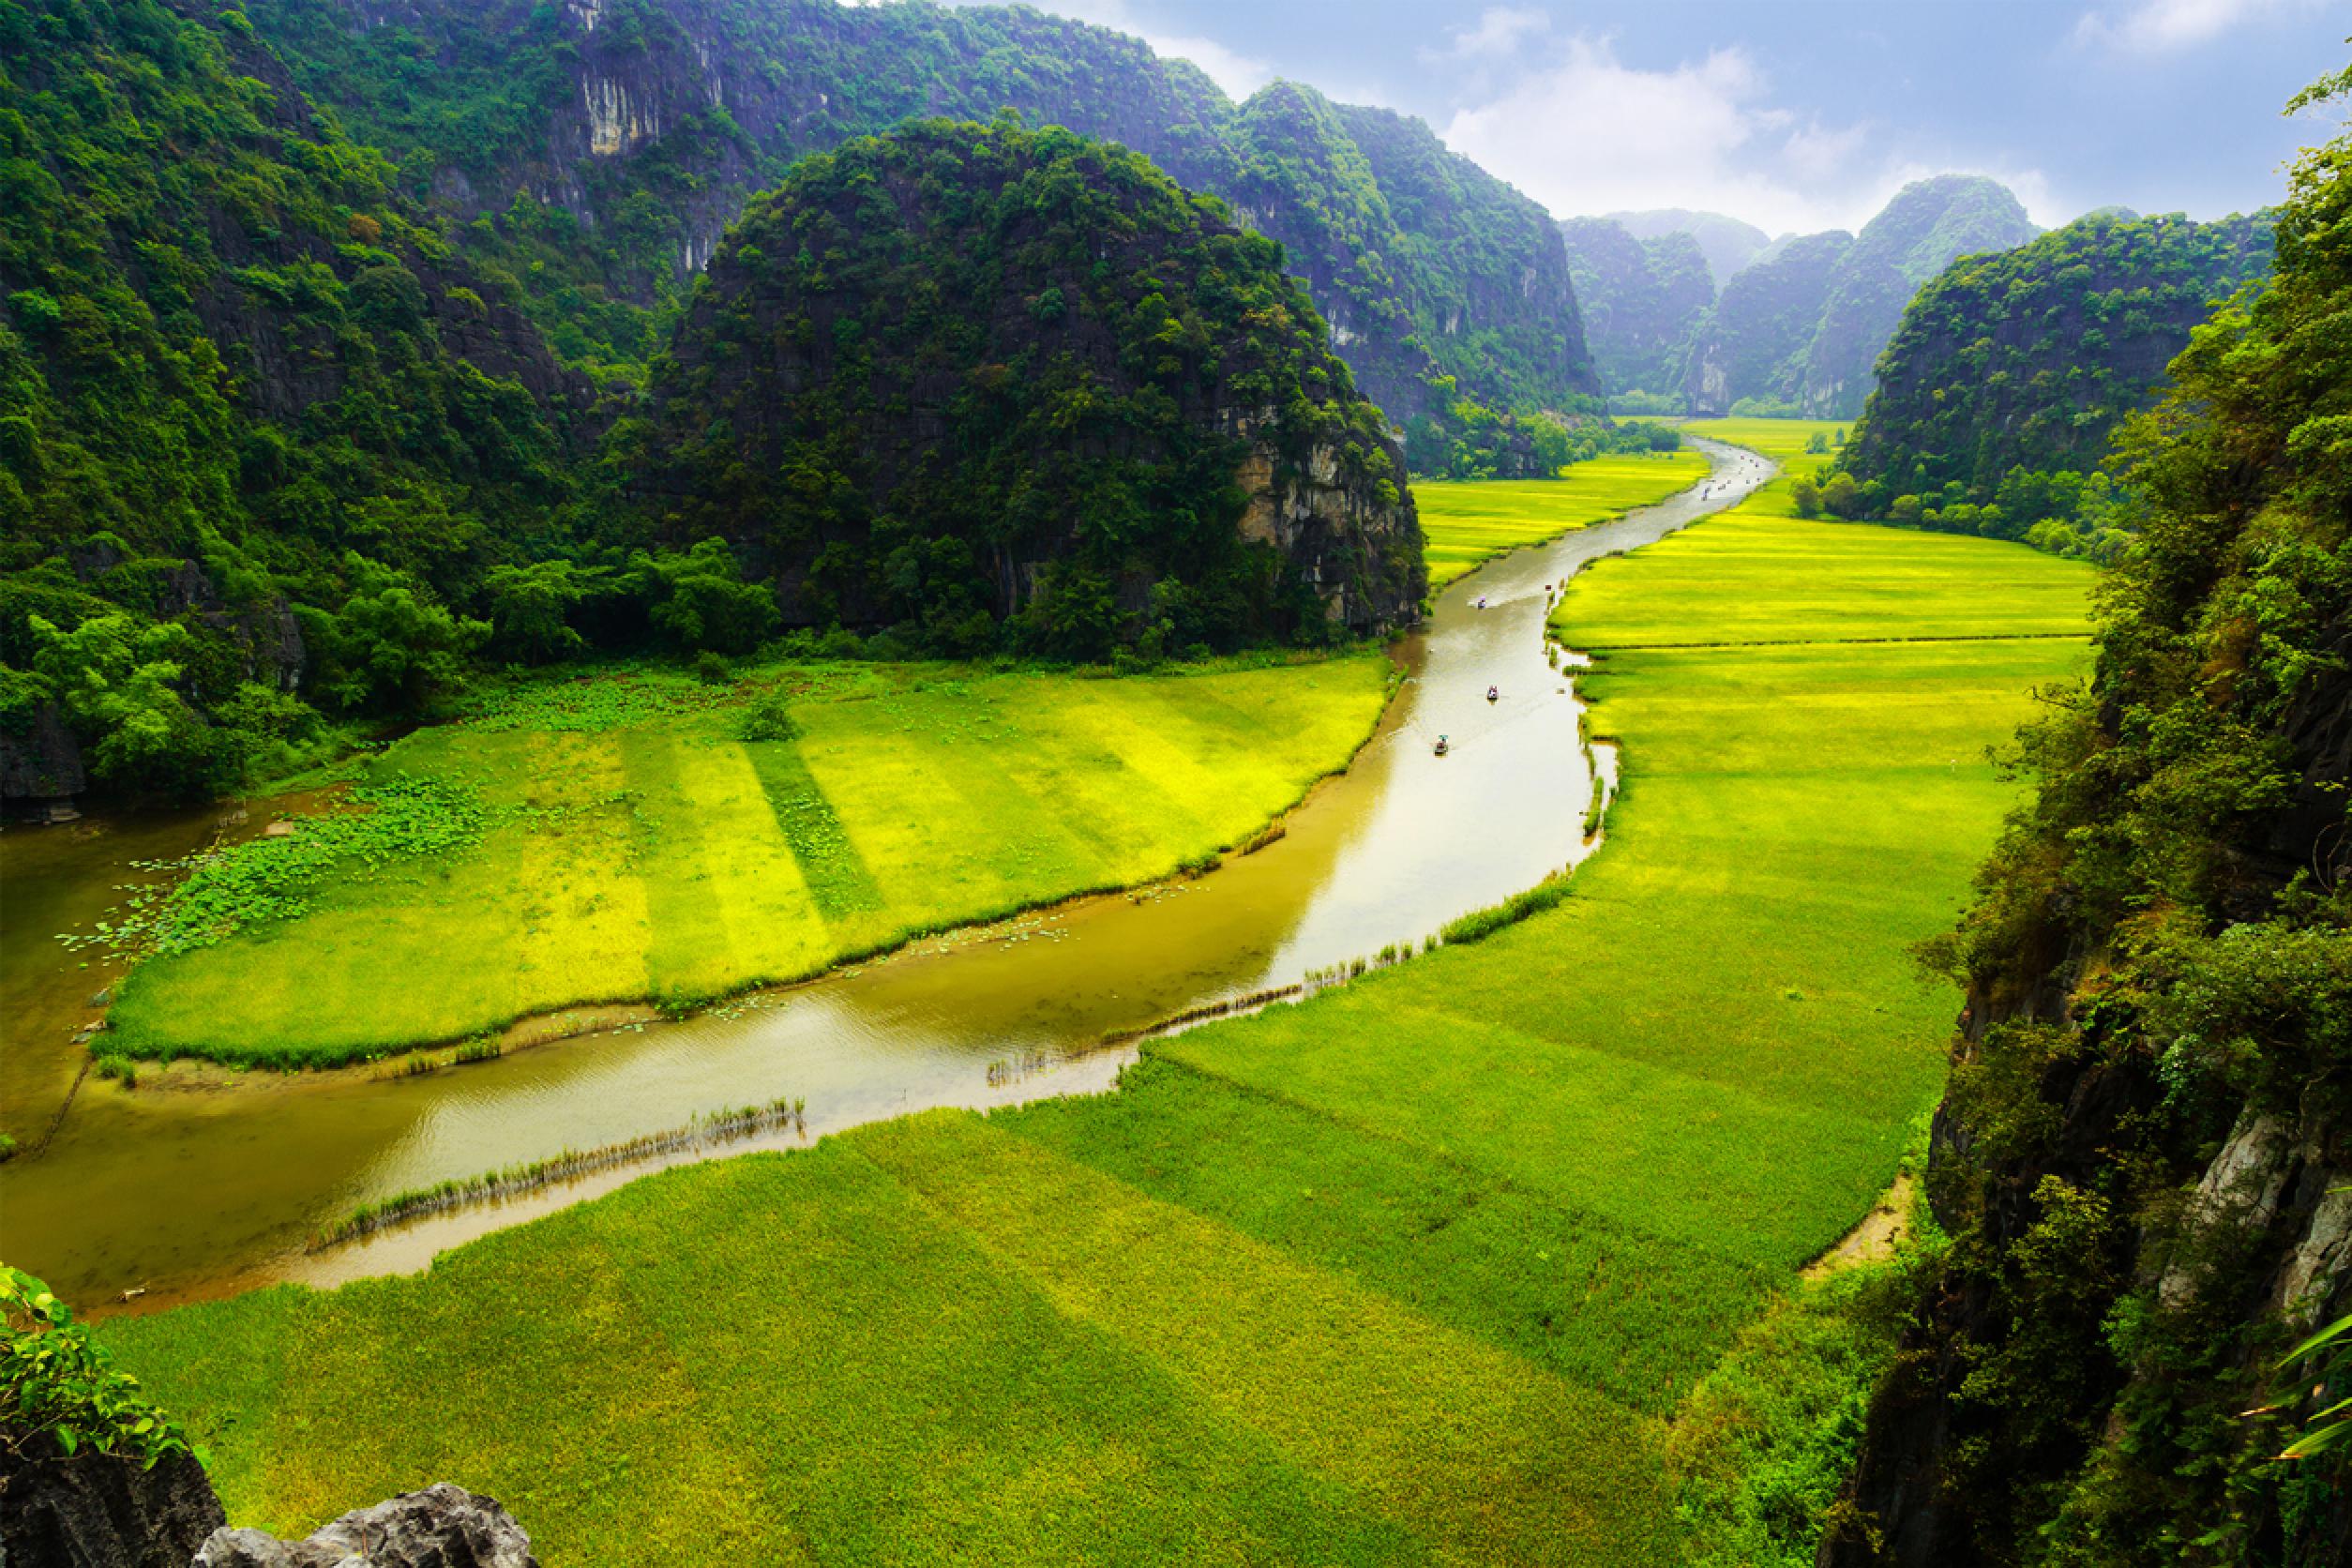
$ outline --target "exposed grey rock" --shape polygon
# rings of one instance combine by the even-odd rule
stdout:
[[[0,799],[33,802],[71,797],[87,788],[83,754],[55,702],[42,702],[21,731],[0,725]]]
[[[495,1500],[445,1482],[341,1516],[301,1541],[287,1542],[252,1529],[218,1530],[196,1555],[191,1568],[538,1568],[526,1533]]]
[[[9,1441],[0,1440],[0,1568],[185,1568],[192,1549],[223,1522],[224,1515],[199,1463],[184,1454],[144,1469],[139,1462],[86,1448],[68,1457],[43,1436],[24,1444],[41,1452],[28,1456]]]

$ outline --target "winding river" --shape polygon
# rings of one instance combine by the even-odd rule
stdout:
[[[306,1251],[311,1233],[362,1203],[438,1182],[673,1129],[716,1108],[795,1097],[804,1117],[718,1148],[792,1147],[853,1124],[931,1107],[985,1108],[1108,1088],[1135,1055],[1134,1034],[1164,1019],[1268,991],[1425,935],[1582,858],[1586,807],[1613,779],[1613,757],[1579,745],[1579,700],[1544,641],[1555,588],[1591,561],[1651,542],[1751,492],[1773,471],[1756,454],[1702,440],[1711,476],[1663,503],[1489,562],[1443,594],[1430,627],[1396,648],[1410,676],[1369,746],[1289,816],[1285,836],[1199,878],[1075,902],[1020,919],[925,941],[884,959],[671,1023],[641,1023],[413,1078],[368,1068],[285,1077],[218,1074],[160,1089],[85,1082],[44,1148],[0,1167],[0,1255],[81,1303],[138,1292],[138,1309],[290,1279],[322,1283],[417,1268],[456,1242],[611,1188],[657,1166],[710,1154],[702,1146],[415,1220],[336,1247]],[[48,940],[113,900],[127,862],[186,852],[217,832],[218,811],[90,829],[40,828],[0,835],[7,958],[0,979],[12,1125],[42,1095],[61,1105],[83,1052],[71,1034],[105,977]]]

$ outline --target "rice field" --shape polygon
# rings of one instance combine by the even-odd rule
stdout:
[[[1709,463],[1696,448],[1666,453],[1603,456],[1568,466],[1557,479],[1545,481],[1418,481],[1411,487],[1425,536],[1425,554],[1433,593],[1494,555],[1548,539],[1665,498],[1705,477]]]
[[[1676,1431],[1725,1419],[1708,1372],[1780,1310],[1799,1267],[1853,1225],[1885,1186],[1939,1083],[1955,997],[1919,982],[1906,949],[1948,924],[2010,798],[1983,754],[2026,714],[2028,688],[2080,665],[2085,567],[1976,540],[1930,560],[1910,533],[1778,518],[1771,496],[1580,578],[1558,614],[1572,645],[1622,627],[1591,678],[1598,726],[1624,743],[1625,792],[1567,899],[1470,945],[1446,947],[1311,1000],[1153,1042],[1114,1095],[866,1126],[799,1154],[757,1154],[671,1171],[445,1255],[428,1274],[317,1292],[287,1288],[107,1326],[115,1352],[209,1441],[231,1518],[293,1533],[357,1503],[445,1477],[491,1492],[516,1510],[550,1566],[795,1560],[1681,1563],[1722,1523],[1678,1511]],[[1876,585],[1905,575],[1948,600],[1937,640]],[[1785,1422],[1826,1422],[1846,1387],[1784,1378]]]
[[[358,781],[423,780],[483,825],[471,843],[415,854],[373,843],[312,877],[294,918],[249,920],[223,941],[146,959],[122,987],[107,1047],[137,1056],[188,1054],[282,1064],[336,1062],[472,1033],[570,1004],[644,1000],[682,1003],[804,976],[919,933],[1075,895],[1156,879],[1250,837],[1361,746],[1384,704],[1389,664],[1375,653],[1315,662],[1102,679],[937,667],[820,665],[753,671],[738,688],[706,686],[672,671],[641,671],[526,685],[467,721],[416,732],[358,772]],[[737,739],[752,694],[789,692],[797,740]],[[234,852],[258,858],[291,854],[300,836]]]

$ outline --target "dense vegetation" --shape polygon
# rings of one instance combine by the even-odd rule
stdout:
[[[1939,1076],[1934,1029],[1952,1003],[1909,986],[1903,945],[1941,920],[2007,794],[1976,752],[2077,658],[2083,568],[2009,546],[1787,518],[1785,492],[1602,569],[1568,596],[1566,636],[1610,644],[1597,711],[1630,747],[1610,846],[1550,909],[1301,1003],[1151,1043],[1116,1094],[865,1127],[796,1155],[753,1155],[672,1172],[444,1256],[429,1274],[321,1291],[279,1289],[111,1325],[112,1345],[215,1445],[215,1478],[237,1517],[287,1528],[450,1466],[516,1507],[548,1561],[722,1561],[781,1554],[1124,1560],[1174,1558],[1726,1563],[1803,1550],[1852,1432],[1847,1406],[1891,1348],[1877,1329],[1786,1284],[1881,1190]],[[459,1357],[498,1404],[412,1370]]]
[[[2166,367],[2221,299],[2268,274],[2273,248],[2269,216],[2198,224],[2178,215],[2144,219],[2104,211],[2088,216],[2016,249],[1958,262],[1914,297],[1882,361],[1880,379],[1842,465],[1862,486],[1875,513],[1902,522],[2030,541],[2064,552],[2113,557],[2128,529],[2128,502],[2100,467],[2118,422],[2150,405],[2166,388]]]
[[[587,384],[560,371],[499,288],[465,268],[395,194],[390,165],[312,114],[239,18],[198,23],[150,0],[108,5],[0,3],[0,510],[9,518],[0,567],[0,724],[20,735],[53,702],[106,782],[199,792],[235,779],[250,758],[302,740],[316,716],[294,690],[338,710],[403,701],[429,690],[493,628],[451,615],[448,600],[481,593],[490,571],[546,532],[591,414]]]
[[[2133,1561],[2312,1565],[2342,1561],[2352,1547],[2352,1478],[2341,1457],[2277,1459],[2307,1416],[2345,1397],[2346,1367],[2290,1349],[2352,1304],[2338,1247],[2352,1189],[2352,860],[2347,860],[2347,719],[2352,708],[2352,136],[2340,135],[2293,166],[2268,291],[2223,305],[2172,363],[2173,386],[2150,415],[2127,425],[2119,479],[2136,532],[2102,595],[2096,672],[2026,732],[2014,762],[2036,785],[1980,877],[1978,898],[1935,957],[1970,996],[1929,1184],[1954,1247],[1919,1299],[1910,1353],[1877,1410],[1841,1563],[2091,1565]],[[2036,288],[2071,306],[2120,280],[2183,306],[2203,281],[2184,251],[2165,272],[2104,276],[2088,260],[2064,283],[2038,269],[2011,275],[2037,333]],[[2162,241],[2238,253],[2245,226],[2185,236],[2175,223],[2103,223],[2055,241],[2054,254],[2138,252]],[[2304,97],[2321,103],[2352,92],[2350,70]],[[2158,309],[2124,300],[2147,337]]]
[[[1697,239],[1690,233],[1673,230],[1644,241],[1612,219],[1584,218],[1563,220],[1560,225],[1587,338],[1604,384],[1617,407],[1625,407],[1624,393],[1662,395],[1681,383],[1681,356],[1699,318],[1715,301],[1715,286]]]
[[[789,624],[883,629],[923,652],[966,656],[1005,645],[1066,659],[1106,659],[1114,646],[1140,644],[1149,656],[1285,637],[1315,641],[1412,619],[1425,583],[1402,459],[1271,241],[1233,228],[1214,198],[1194,199],[1141,157],[1062,130],[924,121],[804,160],[726,236],[652,382],[645,418],[616,430],[612,450],[675,543],[722,537],[775,581]],[[1243,464],[1264,469],[1245,490]]]
[[[1907,186],[1864,227],[1842,261],[1802,368],[1801,400],[1808,416],[1850,418],[1861,413],[1873,384],[1873,369],[1915,294],[1961,255],[2003,251],[2030,240],[2040,232],[2011,190],[1982,176],[1939,175]]]
[[[434,711],[481,667],[629,649],[746,651],[776,631],[775,556],[755,558],[625,493],[646,430],[628,419],[665,317],[597,270],[667,277],[629,245],[624,213],[591,236],[569,210],[528,202],[462,222],[435,194],[556,111],[533,97],[578,53],[548,18],[508,17],[538,41],[505,56],[493,29],[429,66],[405,24],[354,39],[299,6],[256,11],[363,98],[349,117],[413,142],[396,156],[354,140],[307,99],[244,13],[173,0],[0,0],[0,781],[10,797],[74,794],[92,782],[123,794],[198,796],[301,766],[335,746],[333,727]],[[1234,352],[1230,388],[1274,409],[1289,461],[1318,419],[1339,418],[1367,488],[1384,483],[1364,410],[1264,241],[1224,240],[1211,294],[1168,319],[1187,366]],[[1231,593],[1110,606],[1077,581],[1048,653],[1099,655],[1114,611],[1125,641],[1157,634],[1171,652],[1322,624],[1276,570]],[[1197,546],[1210,552],[1178,586],[1247,578],[1214,524],[1235,517],[1233,448],[1206,439],[1161,450],[1171,467],[1101,520],[1133,535],[1141,506],[1167,536],[1127,544],[1165,564]],[[844,574],[912,584],[862,625],[911,624],[904,644],[968,650],[987,641],[939,555],[901,569],[893,550],[932,550],[940,529],[888,543]],[[1160,174],[1133,187],[1137,159],[1107,154],[1083,169],[1208,226]],[[689,199],[702,175],[665,186],[651,173],[626,209],[711,212]],[[631,48],[653,13],[621,7],[599,27],[600,47]],[[1168,433],[1169,415],[1145,399],[1101,411],[1097,431],[1133,416]],[[1070,497],[1045,479],[1033,528],[1070,517]],[[1174,66],[1160,80],[1177,98],[1199,83]],[[1132,374],[1148,324],[1123,321]],[[629,165],[673,170],[684,143]],[[889,26],[948,23],[900,8]],[[470,94],[464,114],[430,95]]]
[[[1429,384],[1445,374],[1483,405],[1574,410],[1596,395],[1560,248],[1542,208],[1442,146],[1425,126],[1383,111],[1335,106],[1306,86],[1277,82],[1237,107],[1188,62],[1158,59],[1136,38],[1021,8],[845,6],[831,0],[611,0],[559,8],[520,0],[403,0],[388,8],[347,0],[254,0],[253,20],[317,98],[343,110],[355,135],[390,152],[409,188],[456,221],[453,242],[517,277],[566,356],[634,376],[727,221],[799,158],[926,114],[988,120],[1002,108],[1137,148],[1188,187],[1220,194],[1293,258],[1366,392],[1398,421],[1450,401]]]
[[[1772,237],[1753,225],[1722,214],[1686,209],[1654,209],[1637,212],[1621,211],[1604,215],[1605,220],[1615,223],[1644,243],[1677,234],[1687,234],[1699,248],[1716,291],[1773,244]]]
[[[1907,185],[1855,236],[1837,231],[1774,243],[1726,284],[1712,312],[1695,328],[1692,343],[1681,357],[1683,393],[1694,412],[1780,414],[1849,419],[1860,413],[1870,389],[1872,369],[1915,291],[1964,253],[2002,249],[2024,243],[2038,233],[2011,191],[1983,176],[1940,175]]]

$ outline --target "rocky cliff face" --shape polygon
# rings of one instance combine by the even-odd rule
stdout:
[[[11,1441],[0,1440],[0,1562],[30,1568],[186,1568],[205,1539],[225,1523],[224,1514],[200,1464],[183,1453],[147,1469],[136,1461],[89,1449],[64,1456],[43,1436],[40,1457],[30,1456]]]
[[[2013,193],[1997,182],[1980,176],[1942,175],[1907,185],[1862,232],[1841,263],[1804,364],[1801,398],[1808,416],[1851,419],[1860,414],[1872,386],[1873,369],[1896,329],[1906,307],[1918,290],[1962,255],[2008,249],[2028,243],[2040,233]]]
[[[1642,211],[1621,211],[1604,215],[1604,220],[1616,223],[1638,240],[1649,241],[1678,234],[1687,234],[1701,251],[1715,290],[1720,292],[1739,271],[1763,257],[1774,242],[1760,228],[1726,215],[1688,209],[1657,209]]]
[[[1146,637],[1163,618],[1176,645],[1228,645],[1328,623],[1364,632],[1413,618],[1423,591],[1419,533],[1398,449],[1326,345],[1323,326],[1266,243],[1222,219],[1130,153],[1068,134],[927,122],[805,164],[722,242],[656,382],[645,444],[646,499],[674,539],[728,538],[754,574],[775,581],[789,623],[888,628],[942,647],[1006,620],[1047,618],[1093,650]]]
[[[1714,302],[1714,285],[1697,240],[1688,233],[1674,230],[1644,241],[1616,221],[1605,219],[1574,219],[1560,223],[1568,252],[1571,276],[1600,374],[1610,393],[1635,389],[1662,392],[1680,384],[1681,354],[1694,329]]]
[[[527,1534],[494,1500],[443,1483],[344,1515],[299,1541],[280,1541],[259,1530],[220,1529],[206,1539],[188,1568],[539,1568]]]
[[[2319,1568],[2352,1560],[2352,1470],[2344,1454],[2285,1457],[2352,1398],[2352,1348],[2299,1349],[2307,1334],[2352,1310],[2352,498],[2342,455],[2321,439],[2352,384],[2352,228],[2343,136],[2292,170],[2270,284],[2173,363],[2174,385],[2118,470],[2139,530],[2099,596],[2099,649],[2085,690],[2050,698],[2016,753],[2035,781],[1980,875],[1978,897],[1938,952],[1968,998],[1926,1181],[1950,1243],[1927,1274],[1893,1374],[1871,1410],[1856,1479],[1821,1556],[1830,1568],[2090,1568],[2161,1561],[2238,1568]],[[2000,290],[2028,322],[2057,324],[2029,286]]]
[[[1238,108],[1189,63],[1159,60],[1137,38],[1019,8],[841,6],[831,0],[672,0],[625,8],[583,0],[549,8],[505,0],[259,0],[252,11],[264,35],[294,61],[307,88],[399,158],[432,168],[434,199],[461,219],[491,219],[493,250],[521,232],[508,212],[518,195],[567,215],[591,241],[588,273],[526,276],[526,287],[589,286],[644,306],[681,294],[753,191],[773,184],[796,158],[921,114],[987,119],[1003,107],[1138,149],[1187,186],[1229,197],[1246,222],[1286,246],[1362,384],[1398,422],[1440,403],[1427,383],[1442,370],[1487,403],[1572,406],[1597,394],[1559,247],[1541,208],[1441,146],[1425,126],[1379,111],[1341,109],[1291,83],[1276,83]],[[452,129],[489,115],[515,136],[465,139]],[[407,53],[421,38],[437,68],[419,79]],[[391,75],[404,83],[397,98],[378,88]]]
[[[1741,399],[1752,397],[1792,399],[1801,386],[1803,362],[1853,237],[1842,230],[1797,238],[1770,259],[1753,264],[1729,280],[1713,309],[1697,325],[1685,357],[1683,392],[1693,414],[1724,415]]]

